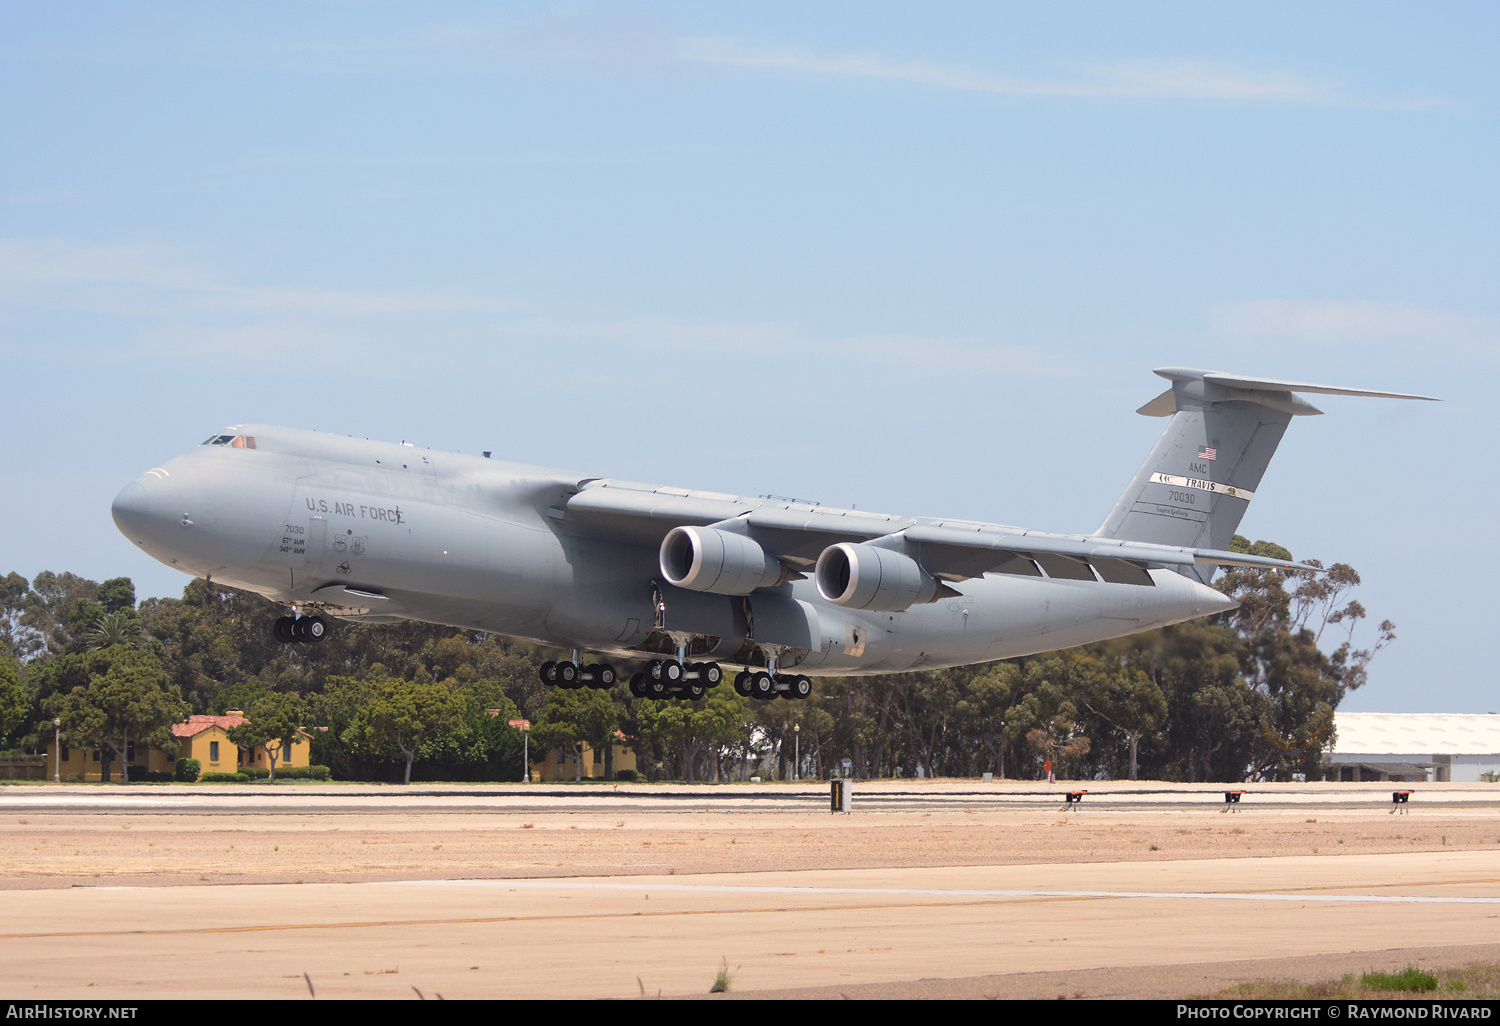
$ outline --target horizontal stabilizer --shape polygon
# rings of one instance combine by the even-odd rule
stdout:
[[[1441,401],[1424,395],[1322,385],[1183,368],[1157,368],[1154,373],[1173,382],[1173,387],[1136,411],[1142,415],[1164,417],[1180,411],[1179,396],[1187,396],[1202,402],[1249,401],[1294,415],[1309,415],[1321,413],[1316,407],[1296,397],[1294,393],[1307,393],[1433,401]]]

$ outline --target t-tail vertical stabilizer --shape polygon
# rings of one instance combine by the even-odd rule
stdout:
[[[1159,368],[1154,373],[1172,382],[1172,387],[1138,410],[1142,415],[1172,418],[1152,450],[1097,532],[1096,536],[1185,547],[1223,550],[1229,545],[1291,418],[1323,412],[1296,393],[1310,393],[1429,400],[1426,396],[1315,385],[1180,368]],[[1216,568],[1196,565],[1180,571],[1207,583]]]

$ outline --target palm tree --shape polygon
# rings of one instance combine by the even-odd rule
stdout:
[[[83,635],[87,652],[94,652],[116,645],[125,645],[131,647],[139,647],[144,641],[140,620],[133,612],[119,611],[99,617]]]

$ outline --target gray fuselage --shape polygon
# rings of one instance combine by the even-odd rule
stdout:
[[[1234,607],[1232,599],[1165,567],[1147,567],[1139,584],[1047,576],[1032,562],[1025,573],[992,573],[954,582],[935,599],[897,612],[847,608],[826,600],[814,581],[797,574],[745,596],[688,591],[665,582],[660,564],[661,541],[674,526],[721,523],[758,509],[886,521],[893,532],[914,524],[953,526],[967,522],[872,515],[790,502],[669,489],[578,475],[479,457],[268,426],[240,425],[146,473],[124,488],[112,507],[119,530],[153,557],[188,574],[257,593],[275,602],[362,622],[423,621],[630,659],[686,647],[694,654],[742,665],[764,665],[769,657],[813,674],[866,674],[959,665],[1053,650],[1133,633]],[[632,498],[632,508],[606,509],[576,499],[582,495]],[[647,511],[640,497],[664,500]]]

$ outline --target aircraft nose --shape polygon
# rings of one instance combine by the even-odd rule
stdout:
[[[134,481],[124,487],[115,498],[111,508],[112,516],[119,530],[130,539],[140,541],[149,522],[150,508],[149,496],[141,481]]]

